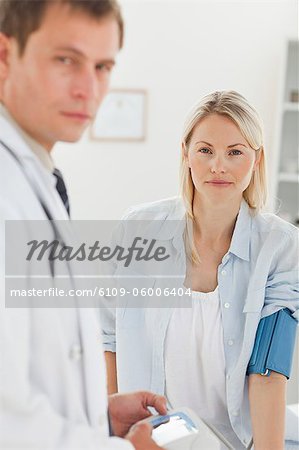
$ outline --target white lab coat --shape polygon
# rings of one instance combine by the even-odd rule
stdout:
[[[95,311],[89,308],[5,308],[5,299],[4,276],[5,272],[4,255],[5,236],[4,232],[5,220],[46,220],[46,215],[32,187],[24,175],[24,171],[4,147],[0,144],[0,272],[1,280],[0,347],[0,448],[61,449],[119,449],[128,450],[133,448],[129,441],[108,437],[106,378],[105,366],[101,344],[100,329]],[[55,187],[55,177],[46,170],[21,137],[7,120],[0,116],[0,139],[18,155],[32,182],[50,213],[54,219],[68,219],[67,214]],[[27,235],[30,237],[30,226]]]

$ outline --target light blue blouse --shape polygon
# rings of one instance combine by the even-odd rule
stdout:
[[[229,250],[218,267],[218,280],[224,335],[224,345],[226,368],[226,388],[228,411],[232,428],[242,443],[247,446],[251,438],[251,423],[250,419],[246,370],[252,352],[256,332],[260,319],[273,313],[282,308],[288,308],[292,313],[294,318],[299,319],[298,250],[298,232],[296,227],[269,213],[254,214],[245,201],[242,201]],[[117,353],[117,362],[119,391],[128,391],[146,389],[164,395],[165,378],[164,373],[164,344],[167,328],[173,309],[169,308],[108,308],[101,311],[104,350]],[[181,198],[173,198],[133,208],[125,215],[124,220],[157,220],[161,221],[178,220],[183,222],[185,211]],[[175,227],[167,227],[167,233],[163,232],[163,241],[169,240],[168,251],[172,252],[170,261],[175,261],[185,270],[185,252],[182,232]],[[294,440],[295,436],[285,436]],[[163,280],[158,281],[163,287]]]

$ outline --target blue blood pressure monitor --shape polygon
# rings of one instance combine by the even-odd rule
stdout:
[[[166,416],[152,416],[147,420],[153,425],[152,439],[160,446],[168,450],[232,450],[233,448],[220,433],[206,424],[189,408],[181,408],[177,410],[171,410]]]

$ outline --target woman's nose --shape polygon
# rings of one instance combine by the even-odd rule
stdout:
[[[210,166],[211,173],[225,173],[226,171],[225,163],[223,159],[224,158],[217,156],[219,157],[216,157],[212,158],[211,163],[211,168]]]

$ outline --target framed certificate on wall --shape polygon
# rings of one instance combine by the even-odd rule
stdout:
[[[110,141],[141,141],[145,139],[146,117],[146,91],[136,89],[114,89],[109,92],[99,109],[95,119],[91,127],[91,139]]]

